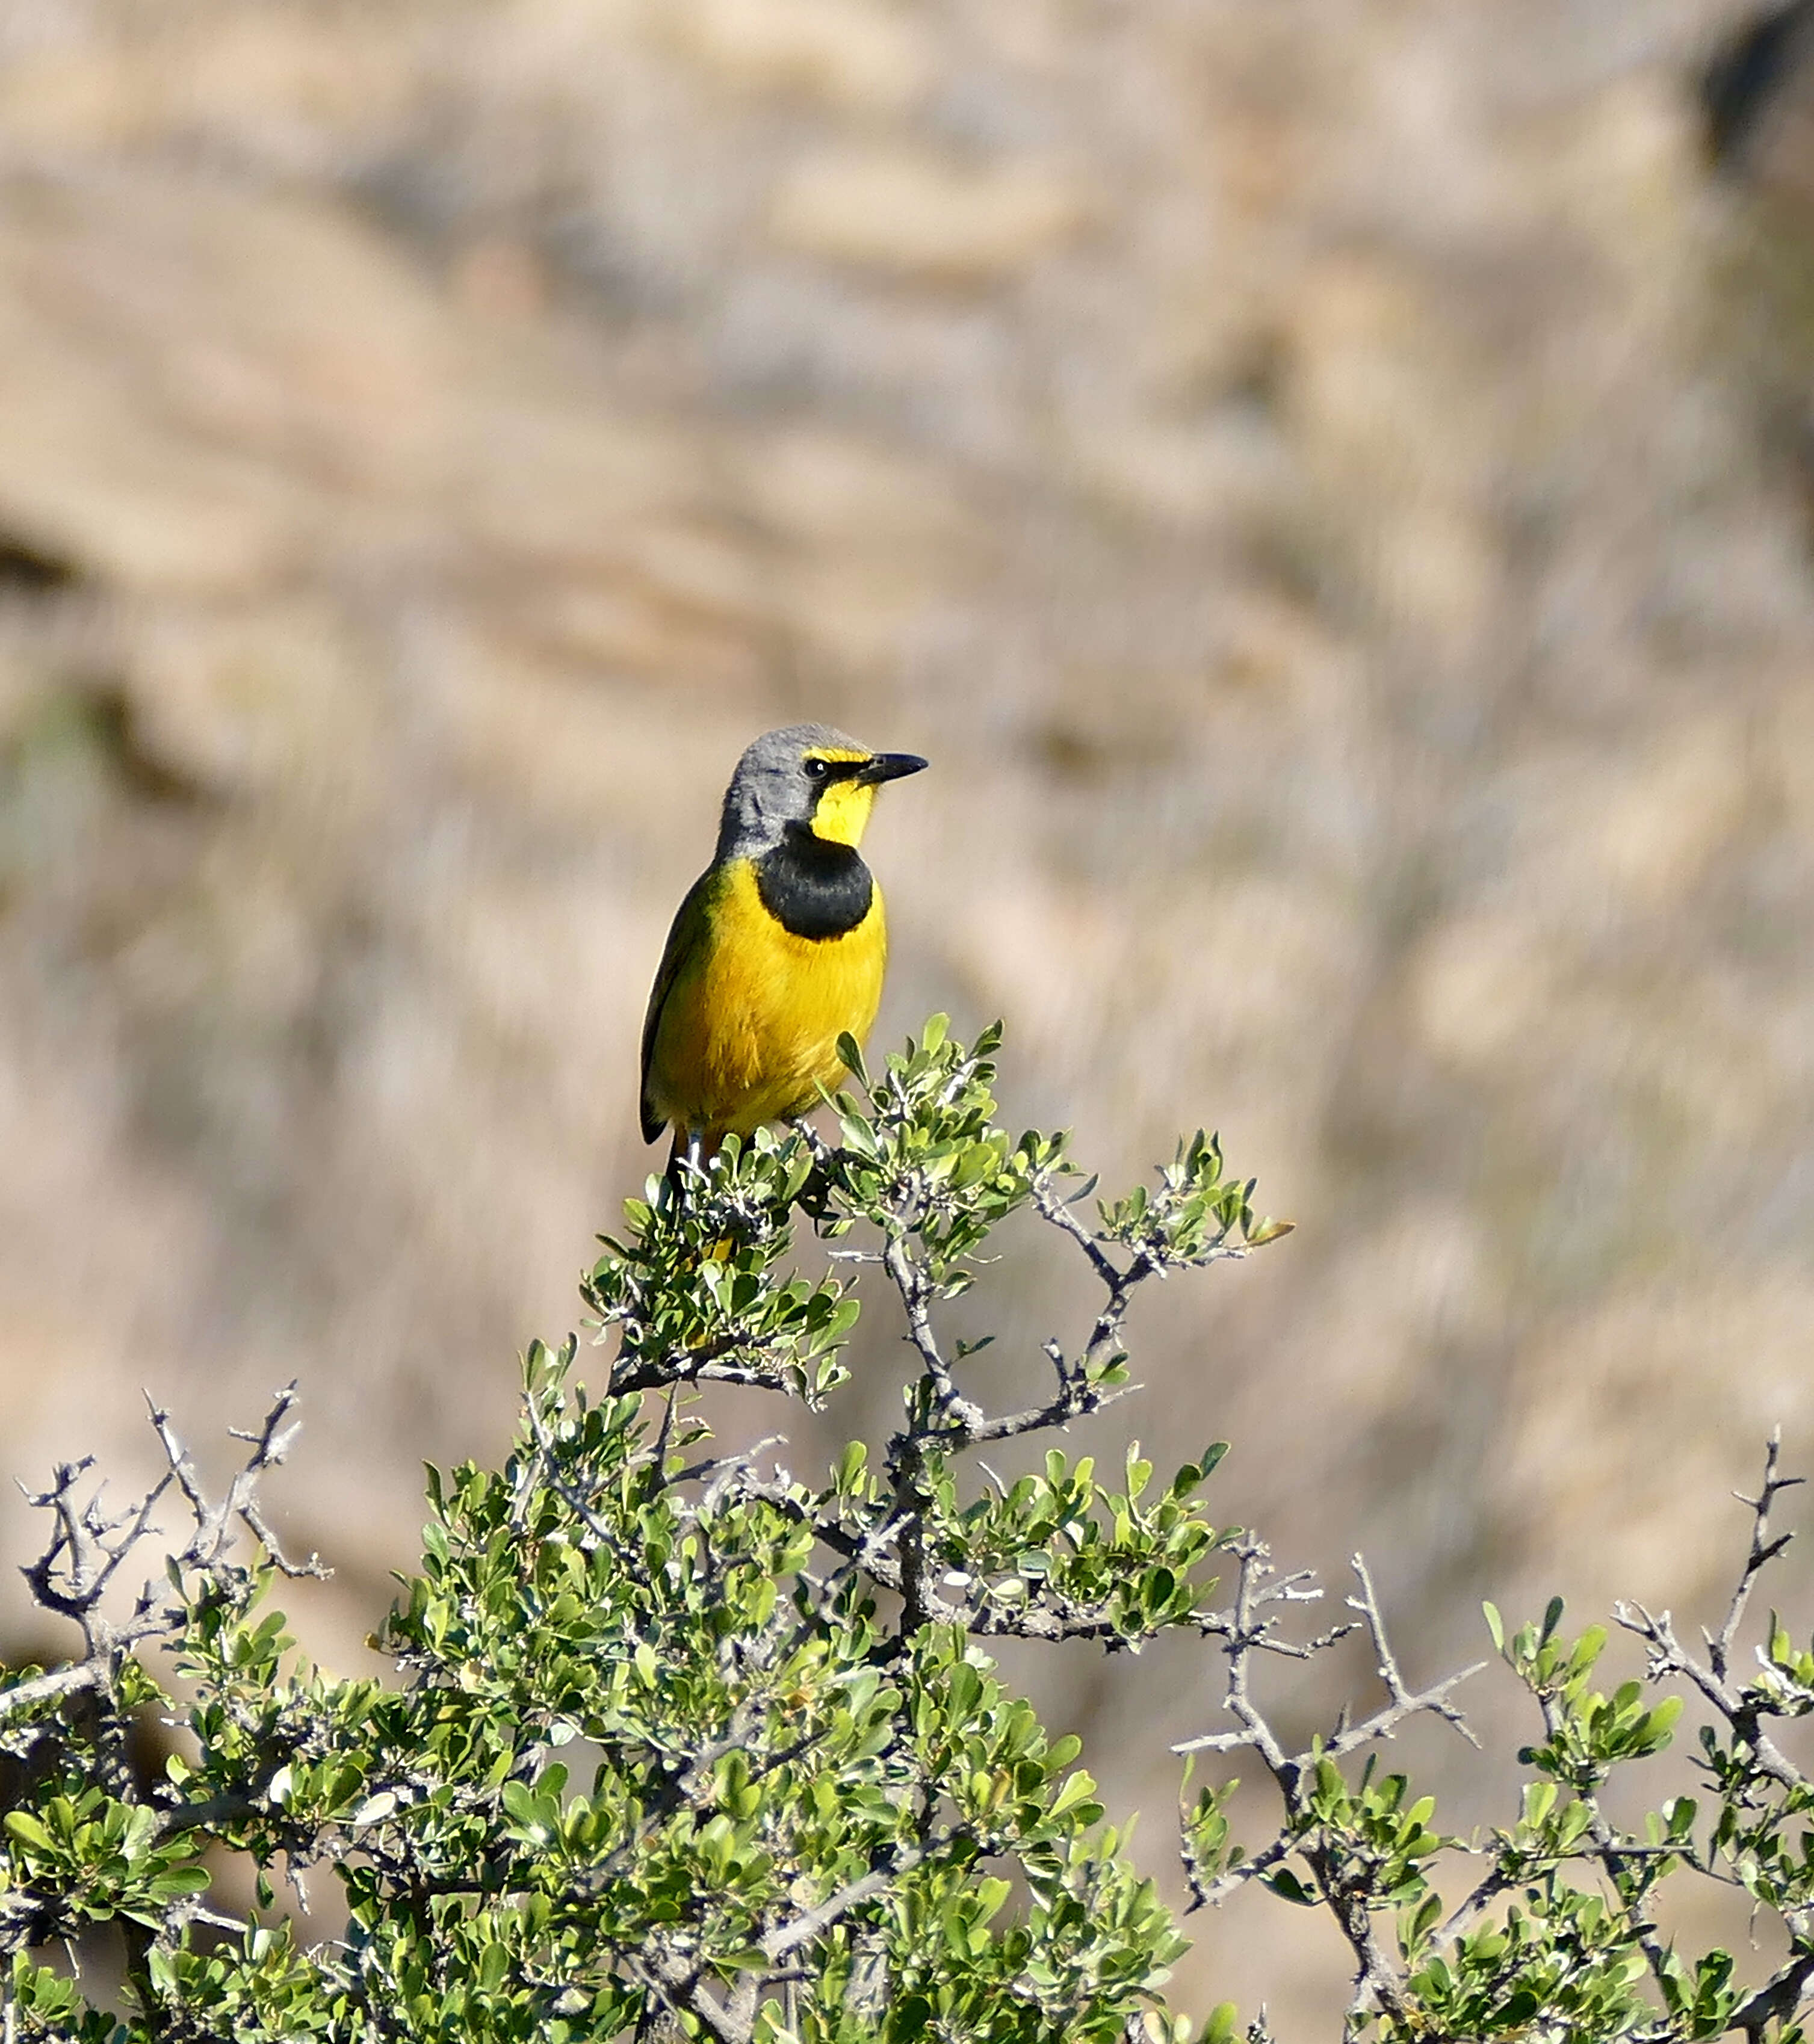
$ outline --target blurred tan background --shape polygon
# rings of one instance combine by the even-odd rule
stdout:
[[[742,743],[771,723],[823,716],[936,764],[886,801],[872,840],[897,938],[882,1039],[946,1006],[963,1028],[1005,1016],[1009,1118],[1069,1124],[1113,1183],[1205,1121],[1300,1231],[1263,1258],[1146,1306],[1140,1399],[1114,1417],[1174,1456],[1230,1435],[1223,1508],[1330,1570],[1366,1547],[1418,1675],[1478,1650],[1478,1602],[1639,1595],[1699,1613],[1737,1546],[1736,1485],[1780,1419],[1794,1466],[1814,1463],[1814,613],[1807,446],[1814,357],[1792,120],[1766,118],[1712,172],[1697,81],[1747,9],[1716,0],[0,0],[0,1476],[93,1450],[122,1484],[146,1470],[141,1385],[210,1437],[297,1375],[309,1424],[281,1516],[340,1566],[309,1635],[344,1664],[416,1551],[421,1460],[499,1453],[525,1338],[571,1326],[590,1237],[649,1165],[635,1132],[634,1043],[667,915],[709,850],[717,793]],[[1207,1665],[1177,1654],[1129,1667],[1067,1662],[1041,1693],[1091,1737],[1114,1800],[1143,1804],[1142,1855],[1174,1888],[1166,1742],[1208,1722]],[[1266,1998],[1282,2036],[1332,2034],[1340,1959],[1306,1919],[1272,1904],[1206,1927],[1179,1999]],[[993,1313],[1025,1342],[1048,1331],[1063,1281],[1032,1243],[998,1274]],[[836,1437],[891,1418],[895,1350],[873,1325]],[[20,1560],[31,1529],[9,1483],[0,1535]]]

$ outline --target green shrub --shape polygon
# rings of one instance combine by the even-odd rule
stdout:
[[[1559,1611],[1495,1641],[1538,1712],[1521,1808],[1504,1830],[1469,1842],[1442,1836],[1431,1800],[1376,1765],[1378,1743],[1413,1715],[1459,1719],[1451,1679],[1416,1693],[1402,1682],[1364,1566],[1349,1601],[1379,1668],[1378,1709],[1293,1751],[1259,1691],[1328,1643],[1286,1629],[1311,1585],[1274,1573],[1263,1543],[1205,1516],[1219,1443],[1166,1477],[1133,1451],[1112,1475],[1055,1447],[1034,1473],[999,1481],[977,1451],[1080,1422],[1128,1391],[1127,1312],[1150,1279],[1240,1255],[1280,1234],[1200,1134],[1147,1190],[1094,1204],[1059,1138],[1002,1130],[990,1094],[996,1032],[966,1049],[935,1019],[917,1043],[843,1097],[835,1147],[804,1130],[736,1145],[680,1188],[651,1186],[583,1286],[605,1350],[591,1396],[575,1380],[575,1345],[528,1352],[521,1427],[501,1468],[431,1472],[424,1556],[379,1635],[395,1680],[336,1680],[302,1661],[267,1598],[286,1563],[259,1512],[258,1481],[294,1437],[293,1393],[277,1400],[225,1498],[208,1497],[168,1417],[154,1413],[169,1473],[150,1500],[110,1521],[70,1465],[40,1497],[53,1537],[27,1574],[39,1604],[82,1630],[71,1662],[0,1681],[0,1743],[9,1790],[0,1877],[2,2044],[43,2038],[549,2040],[694,2035],[738,2044],[1233,2037],[1232,2008],[1195,2032],[1161,1998],[1183,1940],[1167,1908],[1121,1853],[1072,1737],[1053,1737],[995,1672],[990,1639],[1092,1639],[1113,1650],[1183,1627],[1223,1656],[1226,1723],[1188,1744],[1189,1767],[1249,1754],[1277,1788],[1277,1828],[1250,1853],[1231,1839],[1225,1778],[1186,1794],[1183,1860],[1200,1903],[1258,1881],[1287,1903],[1329,1910],[1355,1956],[1349,2034],[1392,2038],[1800,2038],[1794,2018],[1814,1963],[1814,1791],[1769,1731],[1814,1705],[1814,1662],[1775,1626],[1747,1677],[1731,1667],[1751,1581],[1773,1558],[1774,1448],[1739,1592],[1722,1633],[1690,1655],[1662,1617],[1621,1613],[1649,1644],[1652,1679],[1679,1678],[1701,1700],[1706,1808],[1680,1797],[1629,1835],[1605,1812],[1608,1777],[1666,1744],[1681,1700],[1638,1683],[1593,1689],[1602,1633],[1562,1637]],[[1050,1393],[1024,1410],[991,1411],[941,1312],[974,1278],[992,1230],[1021,1208],[1050,1224],[1100,1281],[1101,1300],[1077,1342],[1047,1344]],[[700,1412],[712,1384],[754,1385],[817,1408],[837,1391],[863,1271],[898,1308],[917,1365],[899,1431],[802,1481],[758,1450],[715,1455]],[[1747,1987],[1728,1954],[1684,1958],[1654,1927],[1656,1891],[1676,1874],[1739,1885],[1787,1933],[1788,1959]],[[192,1522],[182,1550],[122,1609],[126,1570],[172,1501]],[[132,1735],[147,1713],[175,1720],[178,1752],[146,1781]],[[344,1895],[330,1935],[292,1905],[323,1866]],[[791,1260],[801,1226],[838,1245],[824,1277],[800,1276]]]

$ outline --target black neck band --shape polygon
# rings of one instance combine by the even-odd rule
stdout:
[[[759,893],[765,907],[793,936],[821,941],[840,936],[857,926],[868,913],[874,893],[872,876],[855,847],[819,839],[803,827],[790,826],[782,841],[754,861]]]

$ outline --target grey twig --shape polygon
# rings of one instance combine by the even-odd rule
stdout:
[[[191,1524],[186,1540],[168,1558],[179,1570],[206,1570],[219,1563],[241,1525],[255,1537],[274,1566],[289,1577],[325,1577],[329,1572],[316,1556],[295,1564],[286,1560],[258,1503],[258,1485],[264,1473],[282,1462],[298,1429],[293,1417],[298,1389],[294,1382],[280,1392],[256,1431],[235,1432],[252,1450],[219,1500],[211,1502],[167,1411],[151,1404],[150,1417],[165,1457],[167,1470],[136,1506],[111,1519],[102,1508],[99,1491],[81,1505],[76,1494],[90,1460],[59,1466],[49,1489],[27,1500],[52,1515],[52,1535],[43,1554],[21,1570],[40,1607],[72,1619],[83,1631],[83,1656],[68,1666],[0,1689],[0,1723],[48,1700],[86,1689],[105,1692],[123,1654],[145,1640],[170,1633],[180,1621],[180,1613],[164,1601],[167,1585],[161,1575],[144,1581],[126,1618],[110,1620],[102,1607],[128,1558],[155,1531],[153,1513],[174,1489],[188,1508]]]
[[[1391,1700],[1388,1706],[1332,1741],[1325,1750],[1336,1755],[1395,1735],[1397,1725],[1414,1715],[1434,1715],[1448,1723],[1478,1750],[1480,1743],[1461,1712],[1447,1700],[1450,1692],[1488,1665],[1478,1662],[1415,1693],[1405,1683],[1389,1643],[1378,1598],[1363,1557],[1357,1552],[1350,1561],[1361,1586],[1361,1595],[1346,1599],[1348,1607],[1362,1615],[1374,1648],[1377,1672]]]
[[[1760,2044],[1769,2026],[1789,2022],[1805,1998],[1811,1980],[1814,1980],[1814,1950],[1802,1944],[1777,1971],[1733,2011],[1729,2020],[1730,2030],[1743,2032],[1751,2044]],[[1807,1935],[1804,1926],[1801,1937]]]
[[[1718,1635],[1702,1634],[1708,1646],[1709,1666],[1716,1677],[1723,1680],[1728,1673],[1731,1651],[1754,1582],[1761,1570],[1784,1552],[1794,1537],[1792,1531],[1770,1539],[1770,1518],[1774,1502],[1782,1491],[1802,1485],[1806,1479],[1780,1476],[1781,1428],[1774,1428],[1767,1442],[1763,1482],[1755,1499],[1734,1493],[1753,1513],[1749,1552]]]
[[[1372,2010],[1402,2017],[1407,2007],[1404,1969],[1387,1952],[1377,1932],[1371,1864],[1325,1833],[1316,1815],[1309,1785],[1316,1765],[1393,1737],[1400,1724],[1416,1714],[1439,1716],[1473,1741],[1473,1735],[1449,1699],[1451,1691],[1478,1669],[1470,1668],[1418,1691],[1407,1684],[1392,1647],[1371,1575],[1359,1554],[1351,1559],[1359,1589],[1346,1600],[1358,1618],[1305,1642],[1282,1640],[1274,1632],[1278,1607],[1320,1595],[1301,1573],[1276,1578],[1266,1544],[1249,1535],[1232,1546],[1240,1563],[1231,1608],[1201,1621],[1204,1632],[1220,1640],[1225,1666],[1224,1706],[1235,1727],[1183,1741],[1172,1749],[1179,1754],[1254,1751],[1273,1778],[1283,1804],[1283,1819],[1273,1838],[1253,1856],[1215,1873],[1199,1863],[1187,1835],[1182,1852],[1193,1906],[1216,1902],[1251,1881],[1273,1874],[1295,1855],[1302,1860],[1354,1954],[1356,1969],[1351,2030]],[[1288,1750],[1254,1692],[1255,1656],[1265,1652],[1309,1658],[1358,1626],[1366,1628],[1387,1701],[1370,1716],[1351,1723],[1344,1713],[1332,1731],[1309,1749]]]
[[[1767,1443],[1763,1482],[1755,1498],[1737,1494],[1753,1514],[1747,1557],[1719,1632],[1702,1632],[1707,1653],[1704,1660],[1681,1646],[1669,1612],[1653,1613],[1636,1601],[1621,1601],[1613,1607],[1616,1622],[1646,1642],[1650,1679],[1678,1675],[1688,1680],[1725,1719],[1736,1738],[1749,1747],[1760,1770],[1787,1790],[1808,1789],[1810,1779],[1791,1762],[1762,1727],[1762,1719],[1778,1714],[1770,1692],[1755,1685],[1739,1686],[1730,1677],[1731,1653],[1755,1580],[1762,1570],[1783,1553],[1793,1535],[1770,1536],[1770,1516],[1774,1501],[1781,1492],[1804,1481],[1779,1475],[1780,1429],[1774,1431]]]

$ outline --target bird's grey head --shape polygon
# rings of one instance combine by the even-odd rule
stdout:
[[[843,824],[825,834],[854,844],[867,813],[869,794],[882,782],[920,770],[928,763],[915,755],[876,753],[832,726],[804,723],[768,732],[752,742],[742,755],[725,793],[717,857],[755,857],[780,843],[790,824],[811,829],[827,791],[863,790],[853,836]],[[851,806],[840,801],[840,812]]]

